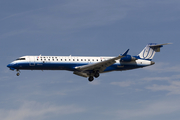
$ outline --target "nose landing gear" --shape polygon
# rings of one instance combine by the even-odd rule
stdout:
[[[19,73],[15,74],[18,76],[21,74]]]
[[[15,70],[17,71],[16,75],[19,76],[20,75],[20,71],[19,70]]]

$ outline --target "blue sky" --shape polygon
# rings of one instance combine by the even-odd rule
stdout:
[[[176,0],[153,0],[149,1],[139,0],[113,0],[109,1],[105,0],[93,0],[89,1],[81,0],[50,0],[33,0],[29,1],[19,0],[8,0],[0,2],[0,52],[1,58],[0,67],[0,120],[30,120],[34,119],[41,120],[57,120],[61,119],[66,120],[77,120],[81,119],[88,120],[137,120],[141,119],[146,120],[158,119],[170,120],[179,120],[180,116],[180,80],[179,48],[180,28],[180,1]],[[51,55],[106,56],[116,56],[123,53],[125,50],[130,49],[129,54],[136,55],[150,42],[157,43],[173,43],[172,45],[164,46],[161,50],[161,52],[156,54],[153,60],[157,63],[150,67],[128,71],[118,72],[114,72],[103,74],[91,83],[86,79],[72,74],[72,72],[62,71],[21,71],[21,75],[17,77],[15,72],[9,70],[6,65],[21,56],[28,55]]]

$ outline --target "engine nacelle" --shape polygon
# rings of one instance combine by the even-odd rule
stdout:
[[[119,62],[129,62],[137,60],[136,58],[131,56],[132,55],[127,55],[119,60],[121,61]]]

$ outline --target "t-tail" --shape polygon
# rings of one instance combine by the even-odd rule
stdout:
[[[153,58],[156,52],[160,52],[160,48],[164,46],[162,45],[167,45],[172,43],[159,44],[153,43],[149,43],[141,52],[138,56],[139,59],[148,60],[150,60],[150,62]]]

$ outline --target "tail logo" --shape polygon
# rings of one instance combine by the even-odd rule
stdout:
[[[149,46],[148,44],[142,51],[139,55],[140,58],[143,59],[148,60],[152,60],[156,52],[150,47]]]

